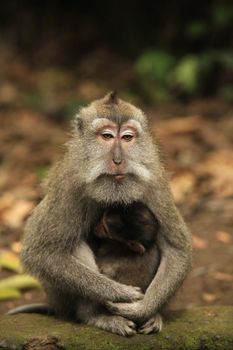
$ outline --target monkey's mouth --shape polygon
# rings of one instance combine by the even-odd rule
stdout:
[[[103,178],[107,178],[111,181],[113,181],[120,184],[120,183],[125,182],[123,181],[127,179],[125,178],[134,178],[135,176],[135,174],[130,173],[126,172],[124,173],[120,172],[122,173],[105,173],[98,176],[99,179]]]
[[[116,174],[112,174],[110,175],[113,179],[114,181],[118,182],[122,182],[124,179],[126,175],[127,174],[117,173]]]
[[[106,174],[102,174],[98,177],[102,178],[100,177],[106,177],[108,178],[112,181],[120,183],[123,182],[123,181],[125,178],[127,174],[125,173],[104,173]]]

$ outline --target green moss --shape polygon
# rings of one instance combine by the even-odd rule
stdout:
[[[92,350],[127,350],[131,349],[136,350],[147,350],[151,349],[162,350],[216,350],[220,349],[229,350],[233,348],[233,336],[232,332],[233,318],[233,307],[205,307],[187,311],[178,311],[169,313],[166,318],[163,331],[158,335],[138,335],[131,338],[126,338],[99,330],[100,329],[74,323],[66,322],[50,317],[38,315],[28,315],[24,314],[12,316],[0,316],[0,349],[26,349],[25,344],[29,344],[32,342],[38,342],[38,346],[33,348],[43,349]]]

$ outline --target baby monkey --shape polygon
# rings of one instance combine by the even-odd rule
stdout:
[[[96,262],[101,273],[121,283],[140,287],[144,292],[152,280],[159,265],[159,253],[156,242],[156,238],[158,229],[158,223],[151,211],[146,206],[137,202],[127,207],[114,206],[105,210],[102,217],[94,230],[95,236],[99,238],[97,247],[95,251]]]
[[[105,210],[99,222],[95,228],[94,233],[97,238],[97,245],[94,249],[96,262],[100,272],[108,277],[121,283],[140,287],[144,293],[156,274],[160,261],[160,254],[156,242],[157,232],[159,228],[158,223],[153,214],[146,206],[141,203],[136,202],[127,207],[114,206]],[[150,319],[151,325],[151,331],[156,332],[160,331],[162,327],[162,317],[157,313],[154,318],[154,322]],[[143,328],[137,330],[143,332]]]
[[[143,255],[148,247],[155,242],[158,224],[153,215],[146,207],[139,203],[135,203],[129,207],[121,207],[115,206],[111,208],[106,209],[101,219],[97,225],[94,230],[95,235],[101,239],[113,240],[119,242],[125,246],[126,245],[129,249],[138,254]],[[142,225],[146,225],[142,228]]]

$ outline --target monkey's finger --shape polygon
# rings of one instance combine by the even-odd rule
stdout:
[[[136,334],[136,325],[132,321],[127,319],[120,316],[114,316],[113,321],[114,319],[114,322],[111,329],[112,332],[120,335],[128,337],[132,336]]]
[[[136,330],[131,328],[132,327],[127,327],[126,330],[126,334],[124,335],[129,336],[137,335],[136,334]]]
[[[136,325],[133,321],[129,320],[128,323],[128,325],[130,328],[135,330],[136,329]]]
[[[117,303],[111,302],[107,302],[106,305],[108,308],[109,309],[116,312],[120,310],[124,310],[129,304],[131,307],[132,303],[121,303],[115,302]]]
[[[133,287],[137,293],[141,296],[144,296],[144,294],[141,289],[142,288],[137,287]]]
[[[127,320],[127,326],[125,328],[125,335],[128,336],[132,336],[136,334],[136,325],[133,321]]]
[[[135,297],[135,298],[131,300],[133,301],[139,301],[143,299],[144,298],[144,294],[141,293],[136,296]]]
[[[161,328],[156,325],[152,325],[149,327],[147,327],[143,329],[139,329],[138,332],[140,334],[144,334],[159,333],[161,330]]]
[[[107,307],[110,312],[111,310],[111,312],[116,314],[118,310],[118,305],[117,307],[118,303],[116,306],[113,302],[107,302],[106,304],[106,308]]]
[[[151,326],[154,322],[154,319],[151,319],[144,324],[144,325],[139,328],[139,330],[142,330],[146,328]]]
[[[144,298],[144,294],[142,292],[140,288],[136,287],[131,287],[134,288],[134,293],[133,291],[132,299],[130,300],[134,301],[141,300]]]
[[[140,300],[144,298],[144,295],[139,287],[131,286],[127,286],[127,288],[130,294],[130,299],[129,301],[135,301]],[[125,300],[123,301],[127,301],[128,300]]]
[[[132,302],[143,299],[144,297],[144,295],[139,287],[121,284],[118,284],[119,290],[120,292],[117,298],[111,299],[111,301],[116,302]]]
[[[161,331],[163,323],[162,318],[158,313],[155,317],[153,317],[149,320],[141,327],[138,329],[138,333],[143,334],[157,333]]]

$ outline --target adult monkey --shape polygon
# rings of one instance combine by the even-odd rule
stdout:
[[[26,225],[22,254],[22,261],[28,271],[40,279],[47,293],[49,304],[58,316],[75,318],[79,299],[83,297],[109,306],[114,315],[90,315],[88,323],[119,334],[130,335],[135,333],[135,322],[145,325],[145,333],[150,324],[150,320],[175,292],[183,281],[190,267],[191,255],[190,235],[174,203],[163,167],[160,161],[158,148],[149,131],[147,119],[138,108],[117,98],[116,93],[111,93],[102,99],[93,102],[87,107],[82,109],[76,119],[72,138],[67,144],[67,151],[62,160],[55,167],[48,178],[45,197],[34,210]],[[143,298],[139,288],[124,285],[110,279],[91,268],[90,256],[81,249],[106,208],[115,204],[129,205],[136,201],[140,201],[152,211],[159,223],[158,244],[161,255],[160,265],[154,278]]]

